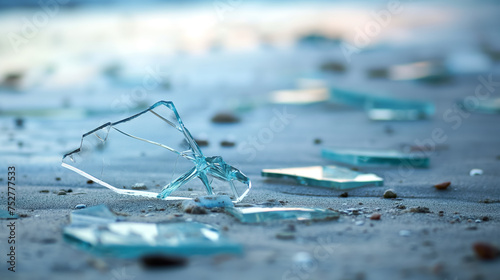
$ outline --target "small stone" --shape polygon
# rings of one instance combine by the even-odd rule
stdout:
[[[89,180],[88,179],[87,184],[93,184],[94,182],[95,181]]]
[[[86,208],[86,205],[84,204],[79,204],[75,206],[75,209],[82,209]]]
[[[186,258],[170,256],[158,255],[146,255],[148,256],[143,256],[140,260],[142,265],[147,268],[153,268],[151,269],[170,267],[180,267],[184,266],[189,262]]]
[[[430,213],[431,211],[426,207],[421,207],[419,206],[415,208],[411,208],[410,211],[410,212],[415,213]]]
[[[24,126],[24,119],[19,117],[17,117],[14,121],[17,128],[23,128]]]
[[[143,183],[138,183],[134,184],[132,187],[131,185],[131,189],[136,190],[147,190],[147,186]]]
[[[49,190],[41,190],[38,192],[43,193],[49,193]]]
[[[412,233],[408,230],[401,230],[399,233],[399,235],[405,237],[409,237],[411,234]]]
[[[485,216],[483,218],[482,216],[482,221],[489,221],[490,220],[489,217]]]
[[[276,238],[279,239],[284,240],[288,240],[295,239],[295,234],[291,232],[280,232],[276,234]]]
[[[469,176],[476,176],[483,175],[483,170],[481,169],[472,169],[469,174],[471,175]]]
[[[209,141],[204,139],[195,139],[195,141],[199,147],[205,147],[209,146]]]
[[[65,195],[68,194],[64,191],[60,191],[56,194],[59,195]]]
[[[345,192],[341,194],[340,193],[339,197],[345,198],[349,196],[348,193],[349,192]]]
[[[473,250],[475,251],[476,255],[479,259],[486,260],[492,260],[498,257],[500,253],[500,251],[494,246],[488,243],[481,242],[477,242],[473,244]]]
[[[240,122],[240,119],[235,115],[229,112],[220,112],[213,116],[211,120],[214,123],[236,123]]]
[[[389,199],[396,198],[397,196],[397,194],[393,191],[395,190],[389,189],[385,191],[383,195],[383,197]]]
[[[196,206],[186,208],[185,211],[186,213],[193,214],[201,215],[202,214],[206,214],[208,213],[206,208],[198,206],[194,205]]]
[[[226,140],[222,141],[221,141],[220,145],[223,147],[234,147],[236,145],[235,142]]]
[[[322,140],[318,138],[314,139],[313,143],[314,141],[314,144],[318,145],[322,143]]]
[[[438,184],[434,185],[435,188],[439,190],[446,190],[451,184],[451,182],[445,182]]]
[[[401,204],[399,205],[397,205],[396,208],[402,210],[406,209],[406,206]]]
[[[370,216],[370,220],[380,220],[381,218],[381,214],[379,213],[374,213]]]
[[[59,177],[55,177],[56,182],[57,181],[61,181],[61,178]]]

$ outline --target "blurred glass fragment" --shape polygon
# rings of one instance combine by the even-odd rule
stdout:
[[[315,166],[278,169],[264,169],[261,174],[265,177],[276,178],[291,178],[296,180],[300,184],[318,186],[336,189],[348,189],[355,188],[367,185],[383,186],[383,179],[374,174],[357,172],[347,168],[330,165],[331,166]]]
[[[406,153],[394,150],[380,150],[358,149],[322,149],[322,157],[331,160],[344,163],[358,166],[369,165],[399,165],[416,167],[427,168],[430,162],[429,157],[422,152],[414,153]]]
[[[384,97],[366,93],[346,89],[332,88],[330,92],[330,99],[332,102],[346,105],[365,109],[369,118],[373,120],[381,121],[392,120],[417,120],[430,118],[434,113],[435,109],[433,103],[413,100],[406,100],[388,97]]]
[[[164,101],[159,101],[146,110],[125,119],[112,123],[107,123],[83,135],[80,148],[64,155],[62,166],[120,194],[154,197],[167,200],[188,199],[192,196],[202,195],[199,190],[209,194],[230,193],[233,200],[238,203],[245,197],[251,187],[251,182],[241,171],[225,163],[220,156],[205,157],[194,139],[184,125],[173,103]],[[159,187],[164,186],[159,193],[146,191],[125,189],[137,182],[145,182],[146,178]],[[196,192],[178,192],[182,196],[171,197],[170,194],[195,178],[199,178],[203,184],[194,185],[199,187]],[[180,157],[186,161],[179,161]],[[124,164],[128,160],[130,164]]]
[[[135,258],[152,254],[158,254],[176,256],[208,255],[215,254],[239,254],[242,250],[242,246],[223,237],[218,230],[208,225],[200,223],[180,223],[162,224],[127,222],[113,222],[117,219],[111,217],[103,219],[100,213],[104,211],[106,217],[111,211],[105,206],[97,206],[81,210],[74,210],[71,214],[71,224],[63,229],[63,234],[66,241],[76,245],[80,248],[100,256],[107,256],[123,258]]]
[[[226,208],[226,212],[233,216],[243,223],[257,223],[282,220],[312,221],[329,220],[334,220],[339,218],[339,213],[335,211],[327,209],[294,207],[288,207],[284,208],[280,207],[251,207],[247,208]]]
[[[271,103],[278,104],[293,104],[302,105],[323,102],[327,101],[329,98],[329,94],[327,88],[312,88],[310,89],[304,89],[284,90],[276,91],[272,92],[270,97]]]
[[[477,112],[493,114],[499,114],[500,112],[500,98],[481,100],[477,98],[472,99],[468,98],[458,102],[458,105],[463,109],[470,112]]]

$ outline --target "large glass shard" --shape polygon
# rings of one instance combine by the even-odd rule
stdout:
[[[228,253],[237,254],[242,253],[242,246],[229,240],[220,234],[218,230],[208,225],[193,222],[187,223],[156,224],[152,223],[116,222],[109,220],[106,224],[99,213],[104,210],[104,216],[109,216],[110,211],[105,206],[90,207],[87,212],[82,214],[83,210],[74,210],[71,215],[71,224],[63,229],[65,239],[81,248],[98,255],[125,258],[137,258],[145,255],[156,254],[182,256],[218,254]],[[101,222],[93,223],[92,220]],[[85,215],[86,219],[82,220]]]
[[[187,199],[205,194],[229,194],[235,203],[241,201],[246,195],[251,187],[250,179],[237,169],[229,165],[220,156],[205,157],[189,131],[185,127],[173,103],[169,101],[159,101],[147,109],[135,115],[113,123],[107,123],[83,135],[80,148],[64,155],[62,166],[71,170],[101,185],[121,194],[155,197],[166,200],[179,199]],[[189,190],[177,190],[195,178],[200,178],[201,184],[191,183]],[[156,186],[163,188],[156,191],[146,191],[137,189],[138,182],[142,185],[141,189],[152,189]],[[178,196],[170,196],[175,190]]]
[[[311,166],[309,167],[286,168],[282,169],[264,169],[261,174],[265,177],[276,178],[294,178],[299,184],[306,185],[311,185],[331,188],[336,189],[349,189],[373,184],[377,186],[383,186],[383,179],[374,174],[356,172],[350,169],[336,166]]]
[[[327,209],[292,207],[283,208],[279,207],[250,207],[248,208],[226,208],[226,212],[233,216],[243,223],[257,223],[282,220],[292,220],[305,221],[310,220],[314,221],[338,219],[340,213]]]
[[[416,120],[430,118],[434,113],[435,109],[433,104],[429,102],[410,100],[406,100],[388,97],[384,97],[371,94],[346,89],[332,88],[330,92],[330,100],[334,102],[346,105],[365,109],[370,119],[379,121],[390,120]]]
[[[335,161],[358,166],[369,165],[401,165],[425,168],[429,166],[430,158],[423,153],[406,153],[393,150],[379,150],[357,149],[322,149],[322,157]]]

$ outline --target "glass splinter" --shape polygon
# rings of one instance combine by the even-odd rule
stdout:
[[[200,194],[183,192],[182,196],[171,196],[172,193],[195,178],[199,178],[207,195],[219,194],[214,191],[214,186],[226,189],[231,195],[234,202],[239,202],[245,197],[251,187],[250,179],[237,169],[229,165],[219,156],[205,157],[189,131],[185,127],[173,103],[169,101],[159,101],[146,110],[132,116],[113,123],[109,122],[83,135],[80,148],[64,155],[62,166],[71,170],[103,186],[121,194],[155,197],[166,200],[187,199],[191,196]],[[151,186],[141,185],[143,189],[151,189],[153,185],[164,186],[159,193],[155,192],[139,190],[132,185],[146,180],[151,180]]]
[[[459,101],[458,104],[462,109],[471,112],[478,112],[492,114],[500,114],[500,98],[495,98],[491,99],[481,100],[476,99],[472,102],[467,102],[467,100]]]
[[[413,100],[406,100],[388,97],[378,96],[372,94],[344,89],[335,88],[330,91],[330,97],[332,102],[365,109],[369,118],[378,121],[397,120],[401,121],[408,120],[417,120],[430,118],[434,113],[435,109],[433,103]]]
[[[262,170],[262,176],[274,178],[291,178],[296,179],[299,184],[306,185],[311,185],[331,188],[336,189],[349,189],[373,184],[377,186],[383,186],[383,179],[374,174],[367,174],[354,171],[346,168],[334,166],[311,166],[309,167],[288,168],[282,169],[266,169]]]
[[[429,157],[421,153],[405,153],[393,150],[380,150],[348,149],[322,149],[322,157],[335,161],[359,166],[368,165],[398,165],[403,164],[406,166],[420,167],[425,168],[429,166]]]
[[[251,207],[247,208],[226,208],[226,212],[233,216],[243,223],[257,223],[280,220],[297,220],[301,221],[314,220],[329,220],[338,219],[339,215],[338,212],[326,209],[293,207],[295,208],[288,207],[284,208],[280,207]]]
[[[162,224],[127,222],[114,222],[117,218],[116,216],[105,223],[99,212],[104,211],[104,216],[108,217],[111,212],[106,206],[98,206],[85,209],[91,211],[76,210],[71,213],[71,224],[63,229],[65,240],[76,245],[82,249],[101,256],[108,256],[124,258],[135,258],[150,254],[161,254],[175,256],[203,255],[228,253],[233,254],[238,254],[242,252],[242,245],[233,242],[221,235],[217,229],[208,225],[200,223],[178,223]],[[101,219],[100,223],[93,222]]]

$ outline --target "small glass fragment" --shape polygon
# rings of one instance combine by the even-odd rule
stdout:
[[[195,193],[183,192],[181,196],[174,197],[170,194],[195,178],[199,178],[203,185],[202,189],[210,195],[221,193],[232,193],[232,201],[239,202],[244,198],[251,188],[250,179],[237,169],[229,165],[219,156],[205,157],[191,134],[184,125],[173,103],[169,101],[159,101],[147,109],[132,116],[113,123],[109,122],[83,135],[80,148],[64,155],[62,166],[71,170],[101,185],[121,194],[155,197],[166,200],[189,199]],[[140,183],[146,179],[144,174],[148,174],[147,179],[160,182],[163,187],[160,193],[140,190],[136,188],[128,189],[124,187]],[[134,164],[126,166],[125,160]],[[180,157],[186,160],[181,162]]]
[[[332,102],[346,105],[365,109],[369,118],[372,120],[380,121],[393,120],[417,120],[430,118],[434,113],[435,109],[433,103],[413,100],[406,100],[388,97],[384,97],[366,93],[345,89],[333,88],[330,92],[330,99]]]
[[[328,209],[293,207],[295,208],[288,207],[284,208],[278,207],[250,207],[248,208],[226,208],[226,212],[233,216],[243,223],[257,223],[280,220],[295,220],[302,221],[311,220],[315,221],[324,220],[333,220],[339,218],[339,213]]]
[[[470,176],[476,176],[483,175],[483,170],[481,169],[471,169],[470,172]]]
[[[280,169],[266,169],[262,170],[262,176],[276,178],[291,178],[296,179],[299,184],[306,185],[312,185],[337,189],[349,189],[363,186],[373,184],[377,186],[383,186],[383,179],[374,174],[367,174],[354,171],[346,168],[331,165],[329,166],[316,166]]]
[[[335,161],[359,166],[366,165],[399,165],[401,164],[409,166],[425,168],[429,166],[430,158],[423,153],[406,153],[393,150],[379,150],[357,149],[322,149],[322,157],[328,159]]]
[[[204,255],[225,253],[238,254],[242,251],[241,245],[230,241],[220,234],[218,230],[208,225],[193,222],[164,224],[125,222],[115,222],[116,218],[108,208],[102,205],[81,210],[74,210],[71,214],[71,224],[63,229],[63,233],[66,240],[92,253],[103,256],[110,256],[124,258],[135,258],[148,255],[157,254],[176,256]]]
[[[500,112],[500,98],[495,98],[491,99],[481,100],[477,98],[475,98],[471,100],[473,101],[467,101],[467,99],[458,102],[458,104],[461,108],[470,112],[478,112],[490,114],[499,114]]]
[[[284,90],[276,91],[272,92],[270,98],[270,102],[276,104],[311,104],[315,103],[324,102],[329,99],[329,94],[327,88],[312,88],[308,89],[304,89]]]

